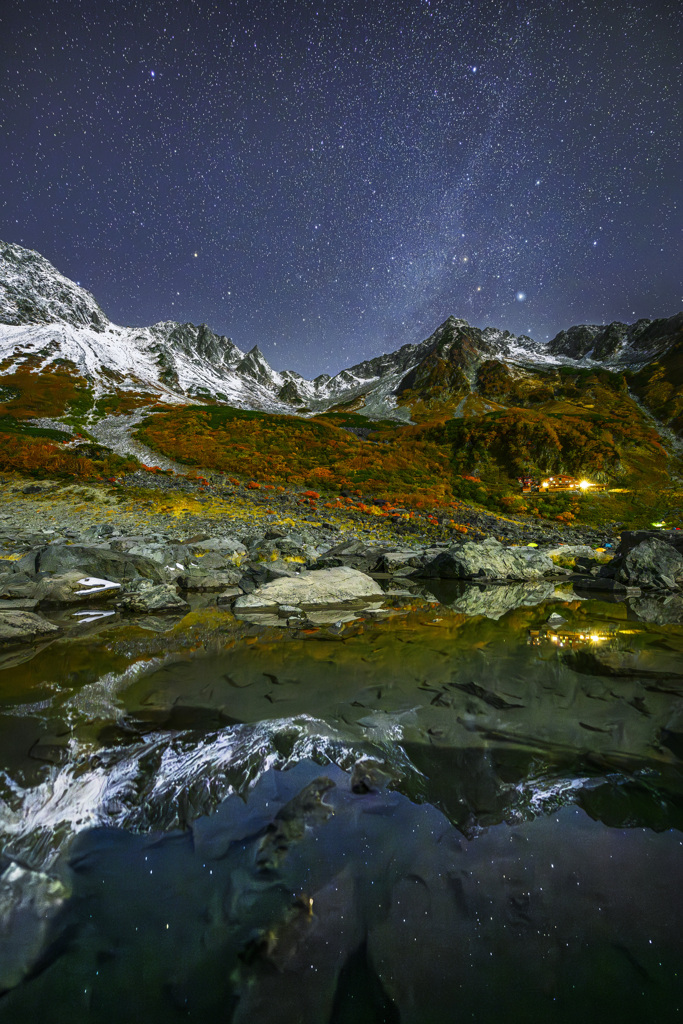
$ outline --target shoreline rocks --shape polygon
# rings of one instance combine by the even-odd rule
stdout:
[[[240,519],[226,516],[206,522],[197,515],[177,518],[165,529],[138,521],[131,530],[125,518],[101,522],[95,516],[78,527],[66,516],[37,532],[33,525],[11,525],[7,512],[0,516],[0,613],[32,614],[42,623],[38,610],[105,605],[128,615],[184,614],[199,602],[242,615],[270,611],[291,624],[334,607],[365,606],[364,614],[381,614],[367,605],[383,600],[382,588],[415,587],[458,581],[485,584],[476,597],[464,596],[461,606],[465,613],[500,615],[520,601],[534,603],[537,596],[514,594],[495,596],[495,588],[537,587],[540,595],[561,581],[573,585],[578,596],[623,600],[644,591],[672,595],[683,593],[683,535],[677,531],[625,532],[617,549],[594,548],[585,543],[587,531],[574,537],[574,543],[564,543],[557,530],[546,536],[544,544],[503,543],[493,535],[477,541],[459,534],[438,541],[422,536],[409,539],[390,522],[355,524],[348,530],[338,523],[306,519],[311,513],[300,511],[292,518],[279,519],[277,514]],[[28,629],[11,635],[40,638],[41,632]],[[677,615],[677,602],[666,611],[668,616]],[[25,500],[39,502],[41,494]]]

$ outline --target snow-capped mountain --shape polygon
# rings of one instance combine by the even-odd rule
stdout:
[[[474,384],[477,369],[485,360],[501,360],[521,373],[555,364],[639,366],[668,350],[681,336],[683,314],[664,320],[639,320],[634,325],[577,326],[561,332],[547,345],[491,327],[479,329],[452,315],[426,340],[357,364],[331,377],[324,374],[311,381],[292,371],[274,371],[257,346],[245,354],[227,337],[215,334],[208,326],[165,321],[146,328],[123,327],[110,322],[91,294],[61,274],[39,253],[0,241],[0,367],[8,375],[23,367],[37,373],[66,363],[90,384],[97,396],[117,390],[133,390],[164,401],[184,402],[192,398],[210,398],[240,407],[287,413],[319,411],[340,406],[363,409],[365,415],[410,418],[409,408],[400,404],[401,396],[461,395]]]

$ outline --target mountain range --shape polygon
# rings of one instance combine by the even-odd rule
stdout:
[[[545,345],[494,327],[479,329],[452,315],[425,340],[359,363],[332,376],[323,374],[310,381],[294,371],[273,369],[257,346],[245,353],[228,337],[217,334],[206,325],[165,321],[146,327],[124,327],[111,322],[90,293],[60,273],[40,253],[0,241],[0,373],[9,381],[20,372],[69,371],[86,383],[96,397],[119,393],[136,393],[140,404],[162,401],[174,404],[200,400],[271,412],[304,414],[332,410],[361,410],[366,417],[406,420],[436,404],[457,416],[499,407],[504,391],[536,388],[539,374],[557,373],[562,366],[627,373],[639,395],[667,423],[679,420],[683,411],[681,360],[683,313],[653,320],[569,327]]]

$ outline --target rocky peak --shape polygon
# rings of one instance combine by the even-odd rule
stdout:
[[[238,364],[236,368],[239,373],[248,375],[262,383],[271,382],[274,374],[272,369],[256,344],[244,357]]]
[[[0,242],[0,322],[11,325],[60,323],[102,331],[108,326],[108,319],[91,294],[74,282],[62,275],[40,254],[17,245]]]

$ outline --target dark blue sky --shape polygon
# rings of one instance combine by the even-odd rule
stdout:
[[[93,293],[113,321],[146,325],[164,318],[206,322],[247,349],[257,342],[273,364],[313,376],[425,337],[452,312],[479,326],[499,326],[543,340],[569,324],[672,314],[681,307],[680,222],[676,204],[680,180],[680,49],[678,4],[553,0],[506,2],[244,0],[216,3],[205,0],[5,0],[0,10],[0,106],[6,122],[1,150],[0,238],[36,249]]]

